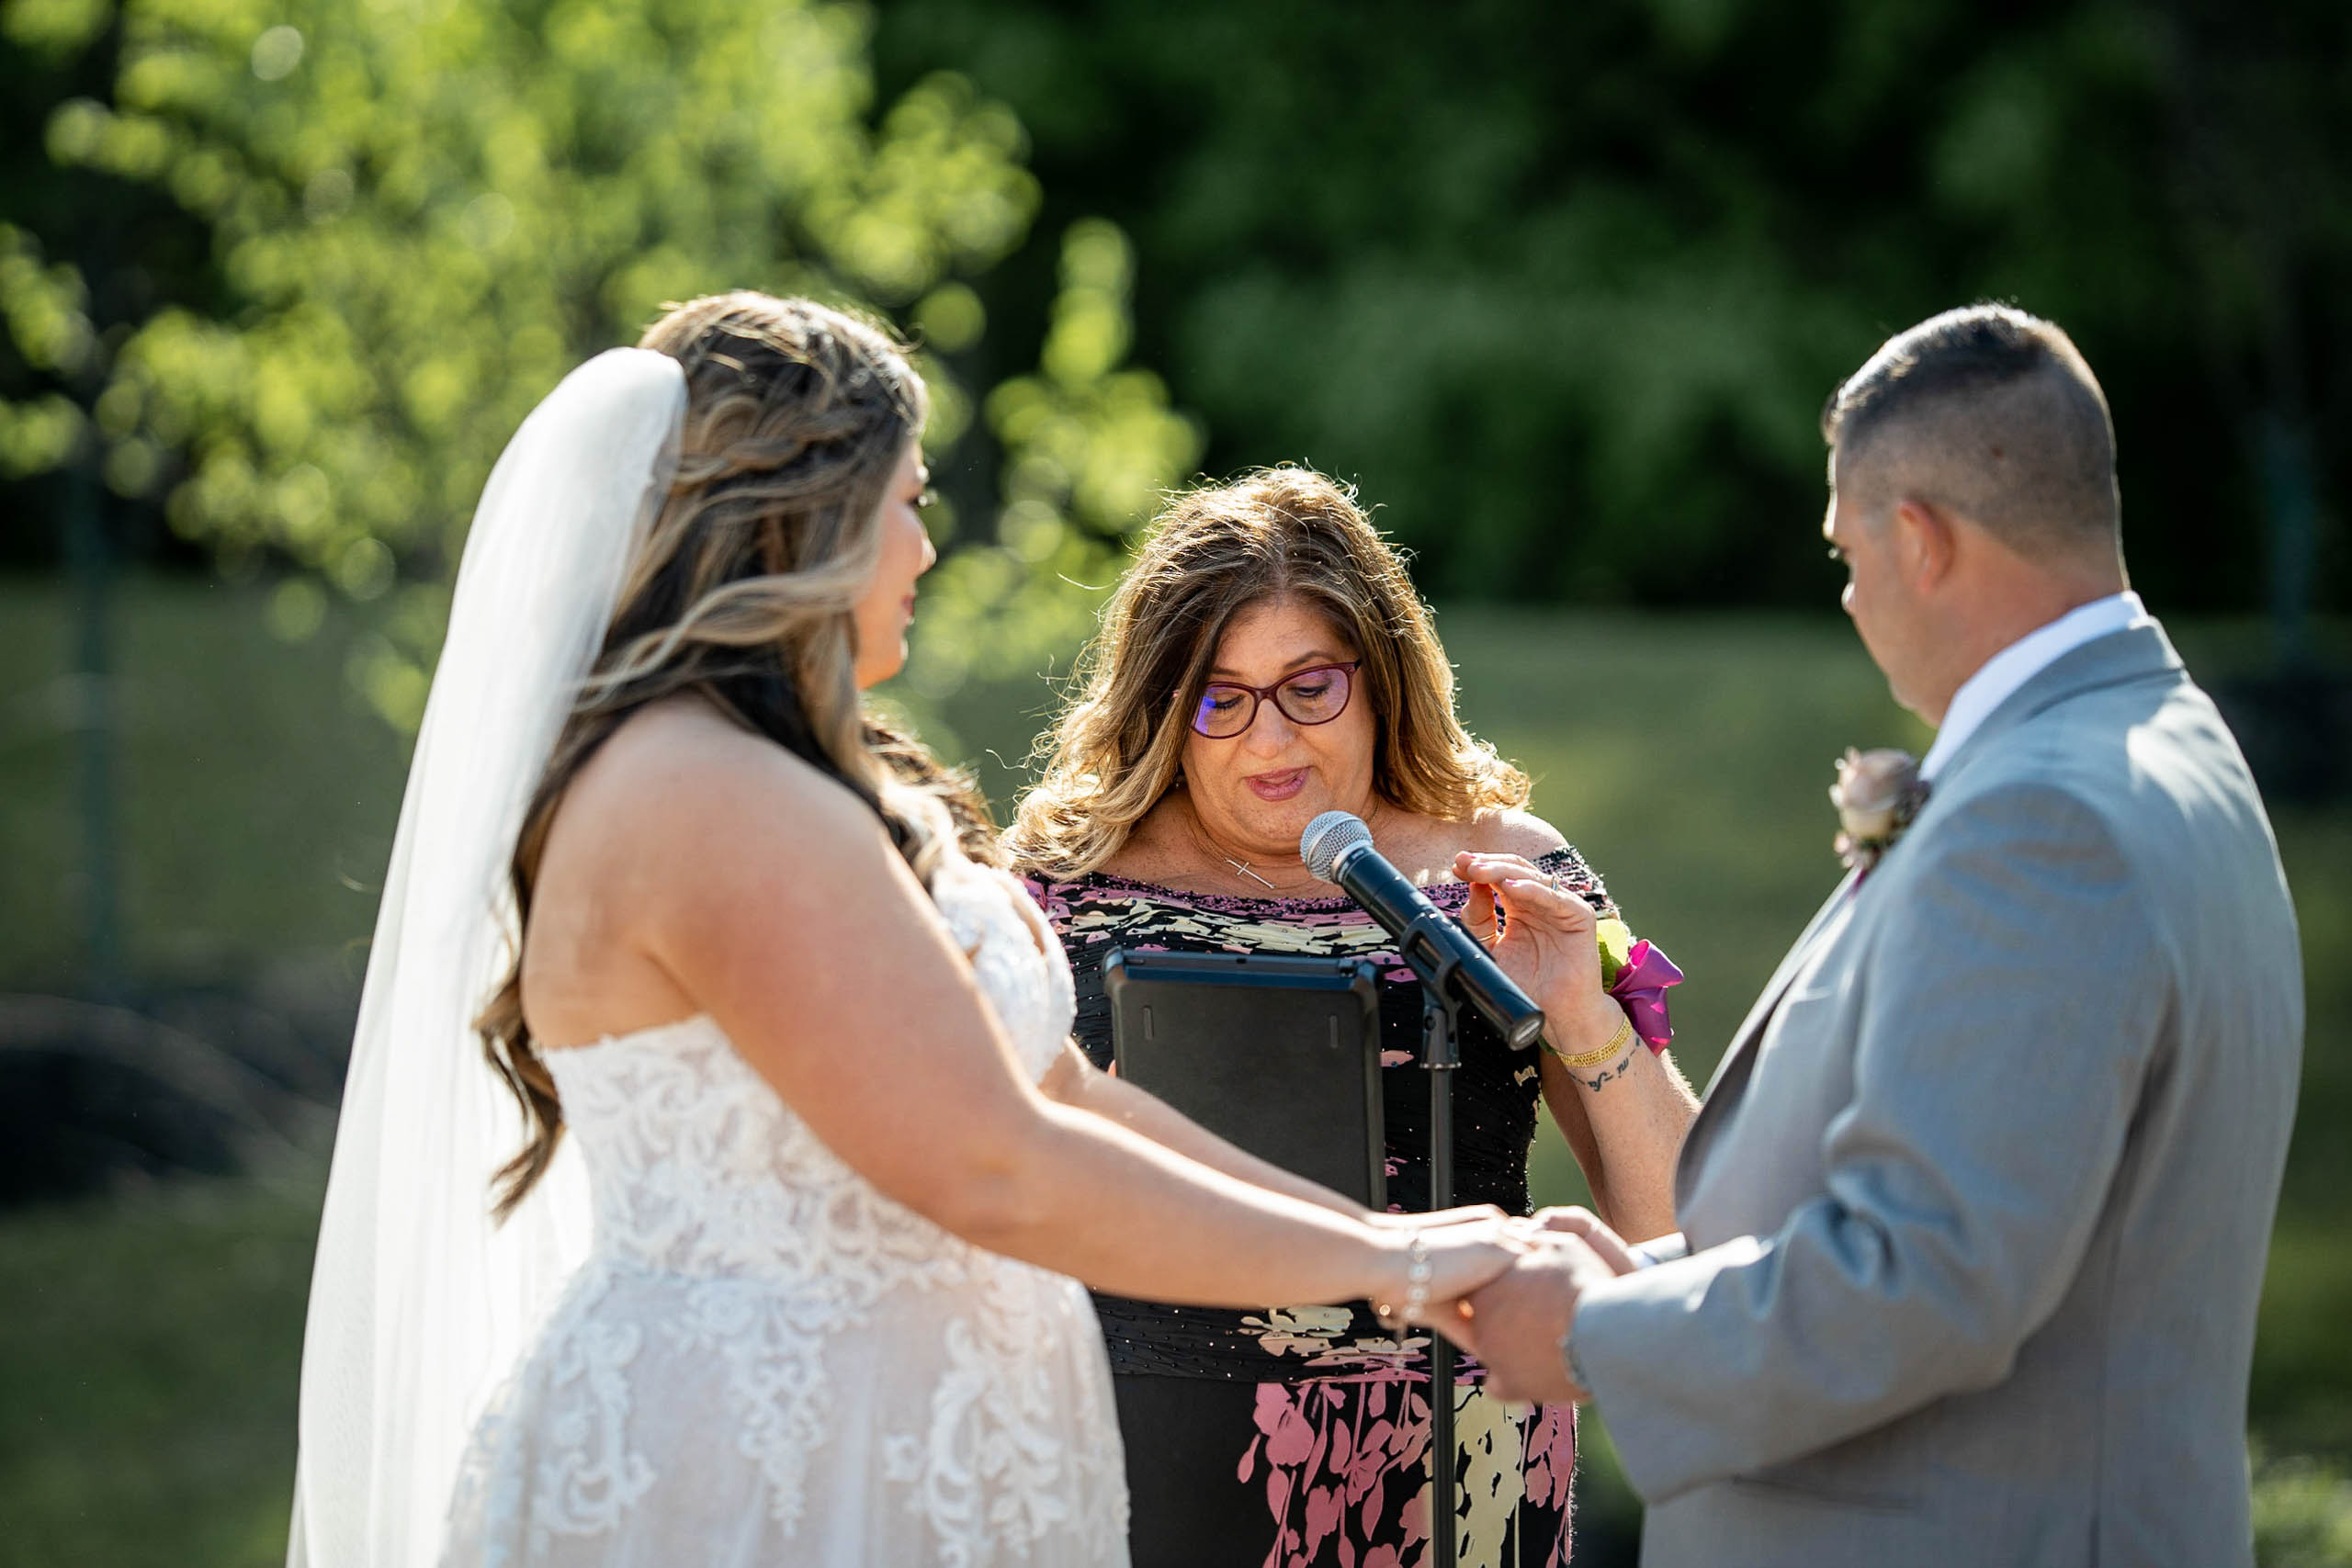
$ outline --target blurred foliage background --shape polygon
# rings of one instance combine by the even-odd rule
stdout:
[[[2332,0],[1615,0],[1582,6],[1057,0],[0,0],[0,1562],[268,1562],[282,1551],[300,1310],[330,1107],[401,784],[473,496],[513,425],[572,363],[637,334],[663,301],[728,286],[808,292],[887,315],[917,342],[937,409],[927,440],[945,499],[910,671],[887,694],[1005,804],[1125,541],[1168,486],[1258,463],[1301,459],[1357,481],[1439,604],[1472,722],[1539,774],[1538,805],[1591,853],[1635,917],[1692,970],[1685,1060],[1699,1074],[1826,884],[1826,762],[1848,742],[1918,742],[1833,610],[1836,575],[1816,555],[1822,398],[1890,332],[1954,302],[2007,298],[2065,323],[2100,371],[2118,417],[2134,579],[2230,708],[2267,778],[2303,920],[2312,1010],[2304,1100],[2267,1293],[2253,1407],[2266,1562],[2352,1562],[2351,1204],[2352,1011],[2352,726],[2342,673],[2352,660],[2352,14]],[[1622,1559],[1634,1511],[1598,1440],[1585,1470],[1584,1561]],[[1546,1196],[1576,1190],[1556,1139],[1537,1151]]]

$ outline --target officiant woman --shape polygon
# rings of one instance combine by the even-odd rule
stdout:
[[[1078,1042],[1099,1066],[1113,1065],[1102,959],[1114,949],[1362,955],[1379,972],[1388,1199],[1402,1212],[1427,1207],[1427,1087],[1418,1058],[1420,988],[1379,926],[1299,861],[1299,833],[1315,815],[1338,807],[1365,819],[1382,853],[1481,934],[1493,929],[1492,896],[1472,883],[1508,874],[1554,879],[1609,917],[1616,913],[1599,875],[1554,828],[1527,812],[1529,780],[1456,719],[1450,664],[1402,565],[1344,487],[1313,471],[1284,467],[1181,496],[1156,521],[1081,663],[1078,694],[1056,725],[1046,768],[1007,835],[1013,856],[1064,943],[1078,980]],[[1430,1539],[1426,1337],[1384,1331],[1365,1306],[1215,1312],[1098,1296],[1125,1445],[1136,1566],[1416,1562]],[[1528,1212],[1527,1160],[1540,1100],[1564,1133],[1609,1224],[1631,1237],[1672,1232],[1671,1165],[1696,1103],[1670,1059],[1626,1026],[1599,1060],[1513,1051],[1477,1016],[1464,1019],[1456,1088],[1456,1201]],[[1470,1366],[1457,1401],[1464,1565],[1566,1561],[1575,1439],[1573,1406],[1512,1411],[1482,1393]]]

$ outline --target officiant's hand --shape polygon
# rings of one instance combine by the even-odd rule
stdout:
[[[1623,1010],[1602,987],[1596,911],[1523,856],[1464,852],[1454,858],[1455,874],[1471,886],[1463,916],[1464,925],[1488,945],[1498,965],[1545,1011],[1545,1033],[1558,1049],[1570,1055],[1605,1044],[1624,1022]],[[1504,916],[1498,933],[1497,905]]]
[[[1535,1232],[1536,1246],[1458,1306],[1456,1319],[1444,1325],[1445,1332],[1478,1358],[1487,1369],[1487,1391],[1510,1402],[1579,1403],[1589,1397],[1568,1375],[1562,1343],[1570,1331],[1577,1305],[1584,1291],[1619,1272],[1578,1235],[1562,1229]]]

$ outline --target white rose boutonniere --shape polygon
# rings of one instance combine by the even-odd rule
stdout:
[[[1841,830],[1832,845],[1847,867],[1866,874],[1916,818],[1928,796],[1929,786],[1919,775],[1917,760],[1900,750],[1883,749],[1863,752],[1850,748],[1837,764],[1838,780],[1827,793],[1838,814]]]

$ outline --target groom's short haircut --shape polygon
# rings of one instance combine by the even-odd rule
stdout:
[[[1913,495],[1973,520],[2023,554],[2116,547],[2120,531],[2112,423],[2103,391],[2078,349],[2057,325],[2007,305],[1979,304],[1941,313],[1892,338],[1832,396],[1823,413],[1822,431],[1834,448],[1838,487],[1891,499]]]

